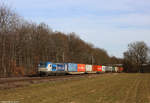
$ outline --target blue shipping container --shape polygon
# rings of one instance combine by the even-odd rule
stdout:
[[[56,66],[57,64],[56,71],[65,71],[65,64],[61,63],[57,63]]]
[[[68,63],[68,72],[77,72],[77,64],[73,63]]]

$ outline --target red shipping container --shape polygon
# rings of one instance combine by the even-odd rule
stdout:
[[[80,72],[85,72],[86,68],[85,70],[85,64],[77,64],[77,71]]]
[[[97,71],[102,72],[102,66],[97,65],[99,66],[97,66]]]
[[[123,67],[120,67],[119,70],[121,72],[123,72]]]
[[[93,65],[92,70],[94,71],[98,71],[98,65]]]

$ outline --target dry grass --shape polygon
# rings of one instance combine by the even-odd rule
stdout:
[[[106,75],[102,75],[94,77],[84,78],[72,80],[56,81],[47,82],[47,83],[34,84],[28,87],[23,87],[14,89],[4,90],[0,90],[0,101],[19,101],[19,103],[150,103],[150,74],[104,74]]]

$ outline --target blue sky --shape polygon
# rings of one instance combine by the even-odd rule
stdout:
[[[5,0],[5,2],[13,8],[19,15],[23,16],[26,20],[33,21],[37,23],[44,22],[50,26],[53,30],[61,31],[66,33],[73,32],[77,33],[82,39],[93,44],[97,47],[103,48],[112,56],[123,57],[123,52],[127,49],[127,45],[131,42],[138,41],[142,41],[146,42],[149,47],[150,45],[150,0]]]

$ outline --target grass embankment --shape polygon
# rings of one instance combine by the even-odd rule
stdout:
[[[28,87],[24,87],[20,88],[5,90],[0,90],[0,101],[19,101],[19,103],[150,103],[150,74],[105,74],[100,76],[84,78],[72,80],[57,81],[53,81],[45,83],[38,84],[34,84]]]

